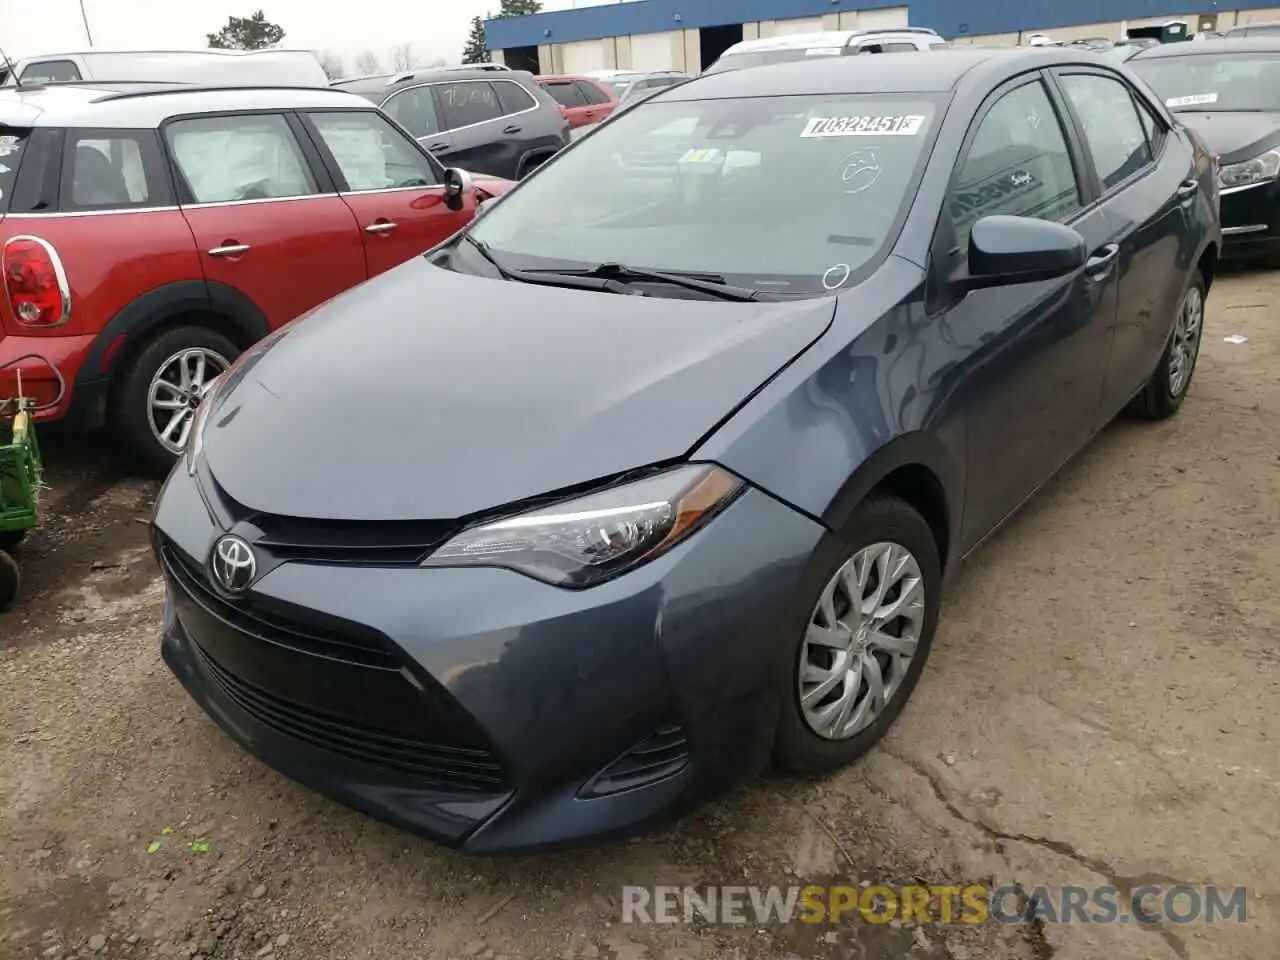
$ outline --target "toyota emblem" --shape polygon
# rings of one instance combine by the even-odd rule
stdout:
[[[253,550],[248,543],[239,537],[232,535],[227,535],[219,539],[214,546],[211,562],[211,569],[213,577],[218,586],[230,593],[241,593],[255,580],[257,563]]]

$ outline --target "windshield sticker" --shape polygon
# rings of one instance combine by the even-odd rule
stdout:
[[[690,149],[682,155],[679,162],[683,164],[700,164],[719,165],[723,163],[725,159],[723,152],[714,148],[704,148],[702,149]]]
[[[872,187],[878,180],[881,174],[881,167],[875,150],[871,149],[856,150],[841,161],[840,176],[843,192],[847,194],[858,194]]]
[[[1170,108],[1177,107],[1213,104],[1217,102],[1218,98],[1217,92],[1207,94],[1193,95],[1171,98],[1166,100],[1165,105]]]
[[[18,136],[7,135],[5,136],[0,136],[0,156],[9,156],[19,151]]]
[[[849,265],[844,263],[830,266],[824,273],[822,277],[823,288],[829,291],[837,289],[847,281],[851,273],[851,269]]]
[[[804,138],[813,138],[890,135],[895,136],[915,136],[921,132],[926,118],[922,115],[901,115],[893,116],[814,117],[809,119],[800,136]]]

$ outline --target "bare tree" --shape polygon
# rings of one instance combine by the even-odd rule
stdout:
[[[367,50],[360,53],[357,57],[355,62],[357,70],[361,76],[369,76],[379,73],[381,68],[380,62],[376,54],[371,51]]]
[[[393,48],[392,55],[392,69],[395,71],[401,71],[413,68],[413,58],[411,44],[401,44]]]
[[[343,56],[332,51],[324,50],[315,52],[316,59],[320,64],[326,75],[331,80],[341,79],[345,71]]]

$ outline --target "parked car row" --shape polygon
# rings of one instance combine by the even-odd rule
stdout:
[[[529,852],[631,833],[681,812],[771,764],[806,772],[836,771],[873,747],[895,722],[925,669],[946,589],[964,560],[1122,410],[1152,421],[1176,415],[1191,387],[1220,255],[1219,172],[1203,138],[1171,111],[1223,101],[1236,65],[1162,82],[1081,48],[944,49],[884,58],[843,55],[863,42],[849,36],[830,56],[784,55],[785,63],[712,71],[615,112],[446,241],[325,304],[242,355],[200,400],[182,460],[161,491],[151,533],[167,587],[162,656],[191,696],[236,742],[281,771],[355,808],[474,854]],[[300,103],[286,121],[319,154],[331,107]],[[1271,153],[1222,169],[1241,183],[1275,183]]]

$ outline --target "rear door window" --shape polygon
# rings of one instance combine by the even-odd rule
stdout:
[[[605,94],[592,84],[584,81],[577,81],[576,86],[579,92],[588,104],[592,105],[603,104],[609,102]]]
[[[30,65],[24,69],[20,77],[21,82],[75,82],[83,79],[74,61],[64,59],[38,62]]]
[[[475,125],[500,118],[503,111],[492,85],[485,81],[455,81],[435,85],[435,92],[444,130],[452,130]]]
[[[1104,190],[1110,190],[1149,164],[1152,158],[1147,136],[1137,109],[1126,86],[1117,80],[1097,75],[1080,74],[1060,77],[1060,82],[1083,127],[1086,143]]]
[[[493,81],[492,87],[496,94],[502,114],[507,116],[523,112],[536,107],[537,102],[529,92],[521,85],[512,81]]]
[[[544,88],[556,102],[565,107],[581,107],[587,104],[586,98],[576,84],[570,81],[545,82]]]
[[[8,210],[9,200],[16,180],[17,170],[30,135],[31,129],[5,126],[0,126],[0,210]]]
[[[159,167],[153,135],[146,132],[122,131],[84,131],[70,133],[66,143],[63,175],[62,206],[66,209],[120,209],[156,204],[152,182],[157,181]]]

